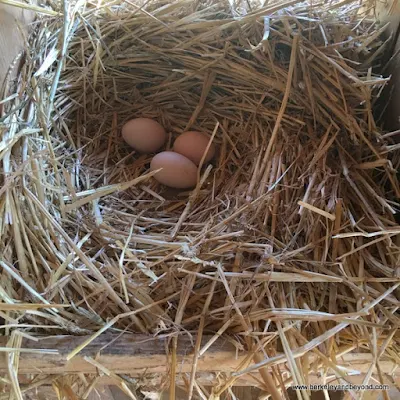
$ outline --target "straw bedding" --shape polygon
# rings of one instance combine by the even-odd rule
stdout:
[[[390,44],[379,25],[356,4],[346,2],[311,6],[293,1],[254,9],[218,1],[169,3],[160,1],[147,4],[142,8],[128,1],[122,5],[79,2],[59,10],[42,9],[39,19],[33,30],[17,82],[8,79],[1,108],[1,162],[2,182],[0,204],[2,302],[16,305],[14,312],[1,313],[12,346],[19,334],[87,334],[108,330],[170,335],[172,355],[180,335],[204,333],[226,336],[250,356],[244,373],[262,365],[288,362],[288,370],[275,368],[273,378],[289,384],[301,383],[308,367],[293,360],[311,350],[325,367],[338,376],[344,373],[335,367],[335,354],[356,349],[394,358],[399,349],[394,337],[399,323],[399,228],[394,219],[399,191],[396,170],[399,164],[398,147],[375,123],[373,107],[388,79],[379,75],[385,66],[385,52]],[[136,154],[121,140],[120,127],[130,118],[140,116],[155,118],[170,132],[167,149],[178,134],[191,128],[209,133],[219,148],[214,163],[202,167],[196,189],[185,192],[168,190],[157,183],[148,171],[151,155]],[[63,304],[68,308],[20,309],[18,303]],[[227,377],[217,394],[235,381]],[[269,381],[259,383],[268,389]]]

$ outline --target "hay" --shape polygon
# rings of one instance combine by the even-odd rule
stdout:
[[[12,349],[21,343],[21,334],[91,334],[92,338],[69,354],[70,359],[101,332],[138,332],[171,336],[172,369],[170,383],[174,389],[176,347],[180,336],[197,334],[192,372],[186,388],[189,395],[205,396],[196,380],[196,361],[220,335],[228,337],[249,354],[247,364],[233,376],[221,377],[221,386],[213,389],[215,396],[224,394],[240,375],[261,370],[260,386],[276,400],[290,384],[305,384],[310,371],[317,368],[324,377],[329,371],[341,381],[347,372],[337,367],[337,357],[350,349],[373,353],[372,370],[383,356],[394,359],[398,349],[394,336],[399,326],[400,230],[394,218],[400,191],[396,173],[400,160],[394,134],[383,132],[376,124],[372,109],[388,79],[378,74],[385,67],[385,46],[390,43],[367,9],[349,1],[316,5],[289,1],[274,5],[240,7],[223,1],[191,2],[181,0],[171,3],[155,0],[140,7],[130,2],[66,3],[59,9],[44,7],[31,35],[17,82],[7,81],[2,94],[0,159],[2,163],[2,186],[0,190],[1,314]],[[137,116],[156,118],[169,132],[168,148],[179,133],[192,128],[211,133],[219,151],[212,165],[202,169],[195,190],[181,193],[161,187],[148,171],[151,155],[137,155],[122,142],[119,129],[127,119]],[[10,387],[21,398],[16,372],[19,352],[9,352]],[[121,378],[99,366],[134,399],[134,395]],[[319,361],[313,366],[308,364],[306,354],[312,351]],[[212,340],[201,348],[202,333],[214,335]],[[88,395],[94,386],[90,379],[81,394]],[[288,371],[278,367],[287,362]],[[50,383],[40,375],[38,382]]]

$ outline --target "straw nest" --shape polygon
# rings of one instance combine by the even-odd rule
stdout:
[[[205,333],[226,336],[250,356],[240,373],[287,362],[288,370],[274,369],[275,385],[301,383],[310,366],[294,361],[311,350],[317,357],[319,367],[339,377],[347,372],[336,367],[336,356],[355,349],[394,358],[399,350],[395,340],[400,291],[399,228],[394,218],[399,187],[395,171],[399,164],[398,145],[375,124],[373,107],[388,79],[378,74],[384,67],[386,40],[380,27],[359,6],[348,1],[313,7],[294,1],[251,9],[219,1],[149,2],[142,9],[127,0],[123,5],[79,2],[60,9],[40,8],[17,81],[7,79],[1,113],[0,263],[2,274],[1,300],[10,305],[1,312],[10,346],[16,346],[19,337],[40,334],[91,334],[108,330],[170,335],[172,355],[180,336]],[[209,132],[219,149],[212,165],[203,165],[195,190],[177,193],[159,185],[149,172],[150,155],[138,155],[121,140],[120,128],[127,119],[139,116],[154,118],[169,131],[168,149],[176,136],[189,128]],[[228,376],[215,391],[221,394],[236,378]],[[259,386],[271,389],[268,379]]]

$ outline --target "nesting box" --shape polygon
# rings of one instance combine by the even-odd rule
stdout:
[[[398,382],[398,314],[400,280],[398,206],[398,132],[382,124],[388,109],[381,100],[390,80],[390,69],[397,57],[393,30],[376,20],[369,3],[363,9],[358,2],[332,2],[315,5],[293,1],[264,5],[213,1],[165,1],[111,3],[13,4],[38,14],[5,77],[0,106],[1,157],[0,222],[1,311],[4,353],[0,366],[8,376],[3,388],[22,398],[23,393],[51,383],[61,397],[87,398],[98,384],[119,386],[131,399],[168,390],[173,399],[179,386],[189,398],[234,398],[230,387],[237,385],[258,387],[264,396],[279,400],[292,391],[306,400],[313,391],[343,388],[356,398],[366,389],[385,393]],[[179,189],[163,186],[149,166],[156,153],[141,153],[124,142],[120,129],[131,118],[155,119],[166,131],[166,141],[158,151],[174,151],[174,141],[187,131],[202,132],[216,151],[212,159],[198,162],[194,187]]]

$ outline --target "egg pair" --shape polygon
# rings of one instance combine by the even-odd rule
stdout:
[[[164,151],[154,156],[150,165],[150,171],[162,169],[153,176],[157,181],[167,186],[182,189],[186,189],[195,186],[197,181],[197,168],[201,161],[208,146],[208,150],[203,163],[209,162],[215,154],[215,146],[212,142],[209,147],[209,137],[203,133],[195,131],[189,131],[182,134],[175,140],[172,151]],[[129,121],[122,127],[122,135],[127,144],[134,148],[141,153],[150,153],[155,152],[161,148],[165,143],[167,139],[167,135],[165,129],[156,121],[146,118],[137,118]]]

